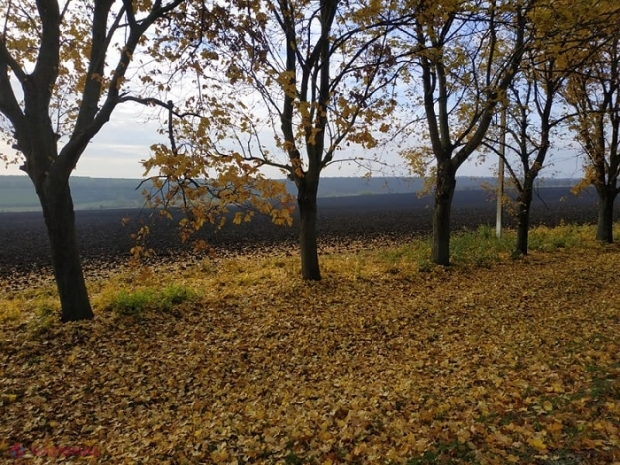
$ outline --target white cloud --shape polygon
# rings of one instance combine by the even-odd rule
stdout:
[[[120,178],[142,178],[144,171],[140,161],[148,158],[150,154],[150,146],[155,143],[166,142],[166,137],[157,132],[160,125],[154,118],[154,113],[148,114],[151,109],[133,105],[119,106],[113,114],[109,123],[105,125],[89,145],[78,163],[74,174],[78,176]],[[557,151],[548,157],[549,166],[540,175],[547,177],[579,177],[581,173],[581,162],[572,150]],[[487,161],[480,163],[474,157],[463,165],[459,170],[459,176],[494,176],[496,172],[497,159],[489,156]],[[328,167],[324,172],[324,176],[359,176],[363,174],[358,165],[344,161]],[[395,147],[392,151],[387,147],[382,147],[383,160],[395,166],[403,165]],[[342,159],[365,155],[358,147],[351,147],[342,149],[339,155]],[[8,169],[0,164],[0,175],[25,174],[15,165],[10,165]],[[267,176],[281,178],[282,174],[278,169],[269,168],[264,171]],[[12,149],[0,143],[0,153],[15,153]],[[263,129],[261,136],[265,137],[264,142],[270,141],[273,136]],[[395,171],[395,175],[405,176],[407,172],[404,167]],[[269,149],[276,151],[275,146]]]

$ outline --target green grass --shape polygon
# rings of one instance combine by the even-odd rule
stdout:
[[[515,238],[514,231],[505,232],[499,240],[496,236],[495,229],[486,225],[482,225],[473,231],[467,231],[455,234],[451,242],[451,260],[453,264],[483,266],[488,266],[501,260],[501,258],[509,255],[514,247]]]
[[[568,249],[582,247],[587,247],[592,245],[592,239],[595,235],[596,227],[591,225],[581,226],[570,224],[561,224],[554,228],[549,228],[542,226],[537,227],[530,232],[529,241],[529,246],[531,250],[548,251],[555,251],[559,249]],[[619,226],[617,224],[615,230],[618,230]]]
[[[112,310],[120,315],[133,316],[139,316],[148,311],[153,311],[165,313],[171,313],[179,305],[185,302],[197,300],[198,294],[193,290],[185,286],[171,284],[161,289],[150,287],[142,288],[132,291],[122,290],[116,293],[108,303],[104,306],[104,310]]]
[[[494,227],[482,225],[476,229],[456,232],[452,235],[450,243],[451,264],[457,266],[487,267],[500,262],[505,259],[518,257],[514,251],[516,247],[516,230],[504,230],[501,238],[497,238]],[[561,224],[553,228],[542,226],[531,228],[529,235],[528,248],[529,252],[553,252],[565,249],[601,247],[594,239],[596,230],[596,226],[590,225]],[[429,272],[433,267],[431,254],[432,242],[430,238],[415,239],[410,243],[397,248],[381,250],[377,253],[380,260],[393,265],[392,273],[398,269],[397,265],[405,263],[415,263],[419,272]],[[620,241],[620,224],[616,224],[614,228],[616,232],[615,238],[616,242]]]

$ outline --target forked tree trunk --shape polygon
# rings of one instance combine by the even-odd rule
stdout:
[[[318,256],[317,243],[317,195],[318,185],[315,189],[312,186],[298,191],[298,202],[300,217],[300,246],[301,252],[302,274],[303,279],[312,280],[320,280],[321,278]]]
[[[532,198],[532,186],[524,185],[523,190],[520,194],[518,201],[518,215],[516,252],[524,256],[528,254],[529,228],[530,222],[530,214]]]
[[[598,218],[596,238],[597,240],[608,243],[613,243],[613,227],[614,203],[616,195],[605,187],[597,190],[599,198],[598,207]]]
[[[432,254],[434,263],[439,265],[448,266],[450,263],[450,236],[451,206],[456,185],[455,171],[452,168],[450,162],[438,166],[433,217],[433,245]]]
[[[94,316],[90,304],[79,255],[75,223],[75,215],[68,180],[53,178],[48,175],[42,185],[36,186],[42,207],[50,243],[52,264],[62,308],[61,317],[62,322],[90,319]]]

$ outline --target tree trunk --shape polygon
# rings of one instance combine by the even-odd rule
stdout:
[[[91,308],[80,261],[76,233],[74,209],[69,186],[68,179],[58,179],[48,175],[40,186],[36,186],[42,207],[50,243],[52,264],[61,304],[61,320],[65,322],[92,319],[94,315]]]
[[[450,262],[450,226],[451,206],[456,184],[455,172],[449,162],[438,165],[433,218],[433,248],[432,253],[434,263],[439,265],[448,266]]]
[[[526,256],[528,253],[528,249],[530,213],[532,198],[532,185],[524,185],[523,190],[519,195],[518,204],[518,217],[517,234],[516,253]]]
[[[609,191],[606,187],[597,190],[599,198],[598,207],[598,220],[596,238],[597,240],[608,243],[613,243],[613,225],[614,203],[615,197],[614,193]]]
[[[298,190],[298,202],[300,217],[300,242],[302,269],[302,275],[303,279],[312,280],[320,280],[321,278],[318,256],[317,243],[317,194],[318,186],[315,187],[311,186]]]

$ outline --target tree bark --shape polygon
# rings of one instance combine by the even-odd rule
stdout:
[[[596,238],[597,240],[608,243],[613,243],[613,222],[615,194],[605,187],[596,190],[599,196],[598,209],[598,220]]]
[[[433,218],[433,245],[432,254],[434,263],[439,265],[448,266],[450,263],[450,236],[451,206],[456,185],[455,171],[452,167],[450,162],[446,162],[438,165]]]
[[[298,190],[298,202],[300,217],[300,242],[302,269],[302,278],[308,280],[320,280],[321,278],[318,256],[317,243],[317,196],[318,186],[309,186]]]
[[[64,322],[90,319],[94,317],[90,304],[80,259],[76,233],[74,209],[68,179],[53,177],[48,175],[42,183],[36,187],[43,210],[44,217],[50,243],[52,264],[62,309],[60,318]]]
[[[523,185],[523,191],[519,194],[518,205],[518,214],[516,253],[526,256],[528,253],[529,230],[530,218],[530,213],[532,198],[532,185]]]

